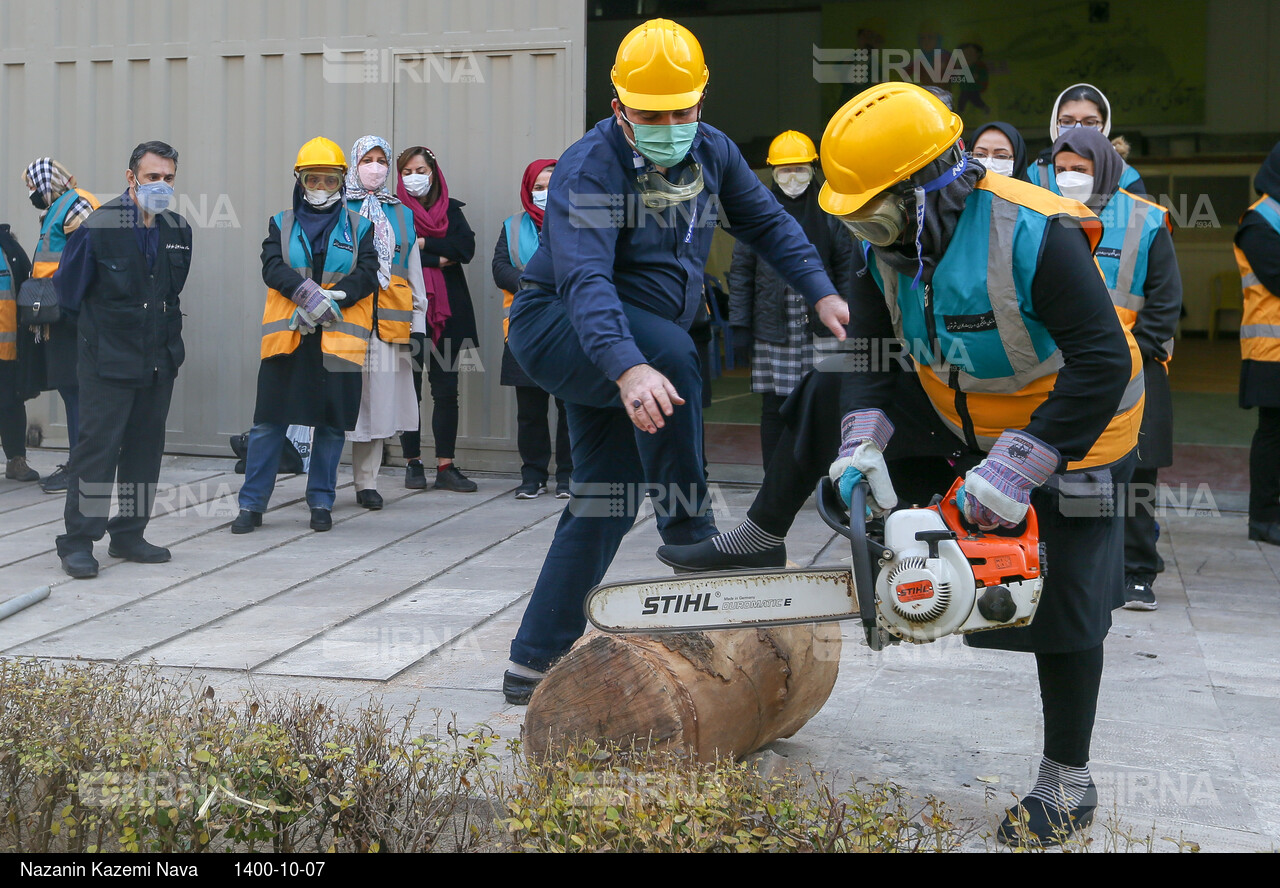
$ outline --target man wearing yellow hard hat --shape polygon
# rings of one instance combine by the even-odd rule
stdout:
[[[1129,477],[1142,411],[1141,357],[1131,336],[1123,329],[1092,256],[1102,225],[1082,204],[989,171],[960,151],[961,120],[925,89],[905,82],[876,86],[853,98],[830,120],[820,146],[825,183],[819,203],[861,240],[869,271],[855,281],[848,341],[870,344],[869,372],[809,374],[796,394],[797,426],[785,432],[745,524],[725,535],[749,543],[758,562],[785,565],[783,538],[820,477],[830,475],[847,502],[853,486],[866,480],[874,510],[882,515],[899,502],[924,503],[962,476],[960,507],[970,522],[984,528],[1017,526],[1034,506],[1047,556],[1044,590],[1032,625],[965,636],[972,645],[1035,653],[1045,722],[1043,753],[1035,786],[998,828],[1001,841],[1018,840],[1017,822],[1025,819],[1027,841],[1051,845],[1092,819],[1098,796],[1087,765],[1111,610],[1123,604],[1123,528],[1114,492]],[[740,566],[710,540],[694,546],[662,547],[658,557],[676,566],[705,570]]]
[[[732,224],[733,235],[753,245],[816,310],[823,324],[841,338],[848,310],[797,223],[768,193],[727,136],[700,120],[709,75],[698,40],[684,26],[657,18],[635,28],[620,43],[611,77],[616,93],[612,112],[562,155],[551,178],[540,248],[528,262],[510,311],[509,348],[536,384],[565,401],[573,449],[574,496],[562,517],[512,649],[503,689],[509,702],[525,702],[543,673],[582,634],[584,596],[604,575],[647,492],[665,542],[690,544],[715,534],[702,460],[701,381],[697,351],[687,331],[703,299],[704,268],[715,226]]]

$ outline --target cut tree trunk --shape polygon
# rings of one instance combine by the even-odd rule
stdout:
[[[823,707],[835,683],[841,651],[841,632],[836,624],[808,624],[764,629],[719,630],[656,636],[591,633],[579,640],[538,685],[530,701],[523,726],[524,748],[533,757],[542,757],[588,739],[627,746],[667,748],[707,760],[747,754],[776,739],[790,737]]]

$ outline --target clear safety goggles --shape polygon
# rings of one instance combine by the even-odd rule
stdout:
[[[656,170],[639,173],[636,180],[642,203],[648,209],[665,209],[688,201],[694,198],[704,190],[704,181],[701,166],[694,161],[683,172],[678,183],[673,183]]]

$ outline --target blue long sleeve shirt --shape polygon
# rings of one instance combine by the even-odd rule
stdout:
[[[92,225],[93,215],[89,216],[72,234],[68,240],[58,267],[53,276],[54,286],[59,298],[60,309],[65,312],[75,314],[79,312],[83,301],[93,283],[96,267],[96,260],[87,231]],[[140,253],[146,259],[149,270],[154,268],[159,246],[159,228],[153,223],[149,228],[143,225],[136,206],[126,190],[121,199],[126,208],[132,211],[131,216]]]
[[[644,207],[636,182],[647,168],[626,141],[613,116],[598,123],[559,158],[551,179],[540,248],[529,262],[522,277],[523,286],[558,293],[588,357],[611,381],[645,360],[630,333],[621,303],[628,303],[689,328],[702,298],[704,270],[715,226],[722,226],[754,248],[811,304],[836,291],[800,225],[780,205],[750,169],[735,144],[725,134],[703,122],[687,157],[665,175],[676,183],[694,162],[700,165],[705,187],[697,197],[662,211]]]

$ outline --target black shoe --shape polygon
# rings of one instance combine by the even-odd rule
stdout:
[[[1151,582],[1141,582],[1131,577],[1126,579],[1125,600],[1123,607],[1128,610],[1153,611],[1157,609],[1158,605],[1155,598]]]
[[[231,524],[231,532],[234,534],[245,534],[251,532],[262,524],[262,512],[241,509],[237,517]]]
[[[65,493],[69,485],[69,476],[64,465],[59,465],[55,471],[40,481],[40,486],[43,491],[50,494],[57,493]]]
[[[1161,556],[1157,555],[1156,558],[1156,565],[1155,569],[1156,573],[1163,573],[1166,569],[1166,564],[1164,560]]]
[[[25,456],[16,456],[6,461],[5,478],[21,482],[33,482],[41,480],[39,473],[30,467]]]
[[[555,495],[557,499],[570,499],[571,497],[570,481],[560,481],[557,483]]]
[[[331,510],[313,507],[309,510],[311,515],[310,522],[310,528],[315,531],[320,532],[324,532],[329,531],[332,527]]]
[[[660,561],[680,571],[711,571],[785,567],[787,559],[785,545],[779,545],[761,552],[746,554],[726,554],[716,548],[710,538],[690,545],[664,545],[657,550],[657,556]]]
[[[1024,798],[1015,806],[1008,810],[996,833],[997,840],[1004,845],[1039,848],[1052,847],[1062,844],[1092,822],[1097,804],[1096,786],[1090,782],[1084,803],[1068,810],[1052,807],[1038,798]]]
[[[61,557],[62,570],[70,576],[77,579],[92,578],[98,576],[99,564],[90,551],[75,551]]]
[[[356,492],[356,500],[358,505],[370,510],[378,510],[382,509],[384,504],[383,499],[377,491],[372,489],[361,490]]]
[[[1280,545],[1280,522],[1260,522],[1249,520],[1248,540],[1264,542],[1274,545]]]
[[[121,545],[113,541],[109,544],[108,551],[109,556],[124,559],[132,562],[153,564],[171,561],[171,553],[169,549],[154,545],[144,540],[128,545]]]
[[[509,671],[505,671],[503,679],[503,692],[506,703],[517,705],[527,705],[535,688],[541,682],[542,678],[530,678],[516,675]]]
[[[515,499],[528,500],[534,499],[547,492],[547,485],[543,482],[527,482],[522,484],[516,489],[515,495]]]
[[[434,488],[458,492],[474,492],[478,490],[476,483],[465,477],[452,462],[445,466],[438,468]]]
[[[405,482],[406,489],[426,489],[425,468],[421,462],[411,462],[406,465]]]

